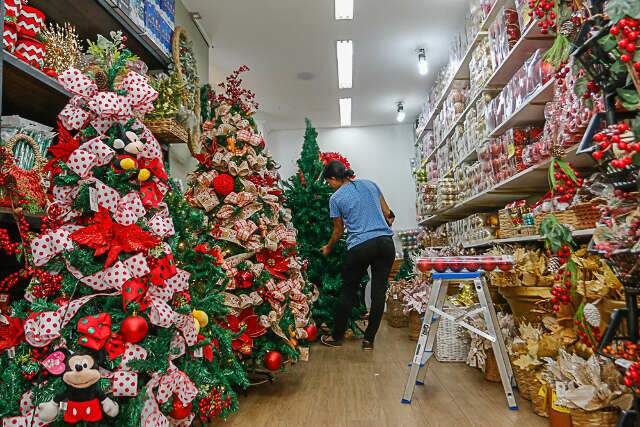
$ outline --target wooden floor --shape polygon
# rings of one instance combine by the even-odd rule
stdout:
[[[338,350],[316,344],[312,349],[310,361],[287,368],[287,372],[279,375],[275,384],[267,384],[250,390],[248,397],[241,399],[239,413],[227,420],[214,425],[258,427],[295,426],[345,426],[352,427],[413,426],[456,427],[469,426],[512,427],[527,427],[548,426],[547,420],[537,416],[531,411],[529,402],[519,400],[520,411],[508,410],[501,385],[484,381],[482,373],[463,364],[448,364],[432,361],[425,386],[416,387],[412,405],[402,405],[400,400],[408,371],[407,365],[416,344],[407,339],[407,329],[390,328],[384,320],[373,352],[362,352],[359,341],[353,340]]]

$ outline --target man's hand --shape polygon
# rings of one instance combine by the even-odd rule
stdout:
[[[326,257],[331,253],[332,249],[332,248],[327,245],[323,245],[325,246],[322,246],[321,251],[323,255],[324,256]]]

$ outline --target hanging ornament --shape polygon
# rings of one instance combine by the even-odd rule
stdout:
[[[281,367],[283,362],[283,358],[281,353],[277,351],[270,351],[265,354],[264,361],[264,365],[268,370],[275,371],[279,370]]]
[[[122,336],[126,342],[133,343],[137,343],[143,340],[146,336],[149,330],[148,322],[142,317],[135,314],[124,319],[121,325],[120,331]]]
[[[234,191],[235,182],[232,176],[228,174],[223,173],[218,175],[213,181],[213,187],[216,192],[222,196],[226,196]]]
[[[236,151],[236,141],[234,137],[228,137],[227,140],[226,139],[228,149],[233,153],[237,152]]]
[[[127,158],[123,158],[120,162],[120,167],[124,170],[130,170],[134,168],[135,168],[135,162],[132,158],[126,157]]]
[[[151,177],[151,173],[148,168],[144,168],[140,170],[138,174],[138,180],[142,182],[146,181]]]
[[[209,321],[207,313],[201,310],[193,310],[192,314],[193,316],[198,322],[201,327],[206,327]]]
[[[194,317],[193,317],[195,333],[198,334],[199,334],[201,327],[201,326],[198,320]]]
[[[318,330],[315,324],[309,324],[305,329],[305,330],[307,334],[307,341],[312,342],[316,340],[317,338]]]
[[[174,397],[172,404],[173,410],[168,414],[176,420],[180,420],[184,419],[190,415],[193,408],[191,401],[187,405],[183,405],[179,398]]]
[[[240,271],[235,274],[234,278],[235,282],[237,288],[242,289],[247,289],[253,287],[253,276],[251,272],[247,271]]]

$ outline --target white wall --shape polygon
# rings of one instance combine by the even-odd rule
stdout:
[[[414,156],[414,140],[412,127],[409,123],[401,125],[395,125],[325,129],[318,129],[318,143],[322,152],[333,151],[341,153],[348,159],[357,176],[375,181],[380,187],[388,203],[396,215],[395,230],[416,228],[415,188],[411,173],[410,159]],[[269,131],[266,139],[267,145],[273,156],[282,166],[280,171],[282,178],[286,179],[297,172],[297,163],[304,139],[304,130]]]

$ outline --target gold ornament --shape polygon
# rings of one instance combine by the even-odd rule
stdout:
[[[226,139],[228,149],[233,153],[237,152],[236,151],[236,141],[234,137],[228,137],[227,140]]]
[[[120,167],[125,170],[130,170],[134,168],[135,168],[135,162],[133,159],[129,158],[125,158],[120,161]]]
[[[177,246],[177,250],[180,252],[184,252],[187,248],[187,244],[183,241],[180,241]]]
[[[201,327],[206,327],[209,321],[207,313],[201,310],[193,310],[192,314],[193,316],[198,322]]]
[[[76,28],[67,22],[61,26],[58,24],[49,24],[40,34],[44,42],[46,53],[44,60],[44,68],[53,70],[59,73],[64,71],[72,67],[79,67],[81,52],[81,42],[76,32]]]
[[[200,331],[200,324],[196,318],[194,317],[193,319],[194,321],[195,331],[197,335]]]
[[[146,181],[150,178],[151,174],[150,170],[146,168],[144,168],[140,170],[138,174],[138,180],[142,182]]]

